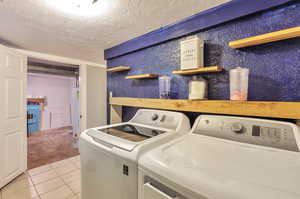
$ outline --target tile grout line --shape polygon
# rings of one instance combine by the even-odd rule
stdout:
[[[39,193],[36,187],[37,185],[42,183],[47,182],[54,179],[55,178],[50,178],[52,179],[49,179],[43,182],[41,182],[37,184],[33,184],[33,181],[32,183],[36,192],[37,193],[39,198],[41,199],[41,195],[43,195]],[[43,194],[50,192],[48,191]],[[41,172],[43,173],[47,172],[46,170],[45,172]],[[49,172],[52,168],[49,170],[48,170]],[[31,179],[31,176],[30,177]]]
[[[74,192],[68,184],[63,180],[62,175],[61,175],[56,171],[54,167],[50,166],[52,164],[49,164],[50,168],[50,170],[53,170],[57,175],[57,177],[54,177],[57,178],[58,178],[62,180],[63,184],[67,186],[70,189],[73,194],[72,196],[75,195],[76,197],[76,193],[74,193]],[[57,189],[62,188],[60,187],[53,189],[50,191],[48,191],[40,195],[39,193],[39,197],[40,196],[50,192]],[[70,173],[74,171],[75,171],[75,170],[71,170],[73,171],[70,171],[66,173],[62,174],[65,175]],[[52,179],[47,180],[42,183],[55,179],[53,177]],[[70,164],[73,164],[73,161],[66,159],[64,160],[68,160],[69,163],[71,161],[72,163]],[[55,168],[60,168],[64,166],[59,166],[61,167],[57,167]],[[77,169],[76,165],[72,165],[75,166],[76,169],[77,171]],[[61,161],[63,161],[62,159]],[[40,184],[39,182],[38,184]]]
[[[73,156],[73,157],[62,160],[60,161],[66,161],[62,164],[57,164],[61,166],[55,166],[57,167],[52,166],[53,163],[48,164],[47,163],[48,167],[45,171],[43,170],[37,173],[30,174],[29,172],[31,169],[27,170],[20,175],[19,178],[15,179],[16,181],[12,183],[15,183],[20,181],[24,181],[24,183],[28,183],[29,186],[26,188],[30,191],[30,195],[34,194],[34,199],[41,199],[43,195],[60,188],[64,186],[69,189],[70,193],[70,195],[66,198],[73,197],[79,199],[78,194],[80,194],[80,192],[76,193],[78,191],[76,186],[73,190],[71,185],[68,185],[80,179],[75,178],[77,179],[71,180],[68,184],[68,182],[64,180],[63,176],[67,175],[73,172],[80,172],[80,167],[77,167],[79,161],[80,164],[80,157],[78,156]],[[39,193],[37,188],[40,184],[49,182],[50,181],[55,179],[58,179],[62,181],[62,185],[58,187],[47,191],[41,194]],[[34,180],[35,176],[42,175],[48,172],[53,172],[54,176],[44,181],[39,182],[35,184],[33,178]],[[66,167],[66,165],[70,166],[71,170],[67,169],[65,171],[67,172],[60,174],[57,170],[64,167]],[[0,199],[4,199],[3,196],[3,188],[1,188],[0,191]],[[32,191],[29,190],[32,189]],[[47,174],[45,177],[46,178]]]
[[[31,177],[27,171],[26,170],[26,174],[27,174],[32,185],[36,193],[38,198],[40,198],[40,195],[37,190],[35,185],[32,180]],[[29,188],[30,188],[30,187],[29,186]],[[2,199],[2,198],[1,197],[1,199]]]
[[[33,183],[34,187],[35,186],[39,184],[47,182],[54,179],[58,177],[58,176],[51,178],[44,181],[40,182],[36,184]],[[54,172],[56,173],[55,170]],[[46,172],[48,172],[47,170]],[[49,169],[49,171],[50,171],[50,170]],[[45,172],[44,171],[44,173],[45,173]]]
[[[34,176],[42,174],[46,172],[52,171],[55,172],[56,176],[56,177],[48,179],[48,180],[35,184],[33,182],[31,178],[33,176],[29,175],[29,176],[36,191],[39,197],[41,198],[41,195],[43,195],[59,188],[60,188],[60,187],[53,189],[49,190],[46,192],[42,194],[39,194],[36,188],[36,186],[42,183],[45,183],[55,179],[58,178],[62,180],[63,184],[65,184],[65,183],[58,173],[56,172],[55,168],[50,165],[54,163],[49,163],[51,164],[48,164],[50,169],[48,170],[35,175]],[[64,174],[64,175],[69,173],[73,171],[71,171]],[[62,166],[58,167],[56,168],[59,168],[64,167]],[[67,160],[66,158],[65,160]],[[61,161],[63,161],[62,159]]]
[[[78,198],[77,194],[76,194],[70,186],[65,182],[67,186],[71,189],[72,193],[74,193],[75,197]],[[74,165],[74,166],[77,168],[75,169],[80,171],[81,169],[77,167],[76,163],[74,162],[76,161],[70,160]],[[81,188],[81,176],[80,178],[80,190]],[[75,157],[77,157],[76,155]],[[63,181],[64,181],[64,180],[63,179]]]
[[[72,189],[64,180],[60,174],[59,177],[68,188],[70,189],[73,194],[73,196],[76,196],[77,197],[76,193],[72,190]],[[75,167],[77,168],[76,165]],[[71,172],[70,171],[70,173],[71,173]],[[67,199],[67,198],[66,197],[66,199]]]

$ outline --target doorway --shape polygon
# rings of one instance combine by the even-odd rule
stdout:
[[[77,142],[80,131],[80,114],[79,91],[79,66],[34,58],[29,57],[28,60],[27,87],[27,125],[28,147],[28,169],[39,167],[54,162],[79,155]]]
[[[31,119],[34,116],[28,116],[27,111],[27,94],[28,96],[27,85],[28,61],[41,63],[38,65],[47,64],[46,69],[58,67],[73,67],[77,70],[79,65],[80,87],[80,126],[78,120],[78,125],[80,128],[79,132],[85,131],[87,127],[106,125],[106,105],[107,101],[106,94],[106,70],[104,65],[80,60],[23,50],[10,48],[0,45],[0,108],[2,112],[0,115],[0,163],[0,188],[2,188],[24,172],[27,173],[28,165],[27,166],[28,147],[27,143],[28,139],[27,134],[27,117]],[[30,67],[29,73],[38,73]],[[42,150],[36,150],[39,152],[46,148],[41,146]],[[57,153],[53,153],[55,156],[57,159]],[[64,159],[65,156],[58,159]],[[96,96],[92,94],[96,92]],[[38,94],[37,97],[42,96]],[[69,132],[68,136],[71,137]],[[93,87],[93,89],[87,89]],[[40,105],[40,103],[34,102]],[[49,159],[47,162],[51,162]],[[74,132],[73,126],[72,131]],[[87,122],[92,121],[92,123]]]

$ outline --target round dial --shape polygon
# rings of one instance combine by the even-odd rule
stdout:
[[[159,134],[158,131],[154,130],[152,130],[152,136],[157,136]]]
[[[244,133],[243,132],[243,125],[240,123],[233,123],[231,127],[232,131],[238,134]]]
[[[151,121],[154,121],[158,119],[159,118],[158,114],[153,114],[151,119],[153,120]]]

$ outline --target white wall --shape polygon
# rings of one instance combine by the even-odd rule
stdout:
[[[96,67],[89,65],[88,64],[86,72],[87,78],[86,80],[87,84],[87,94],[86,92],[87,98],[86,96],[87,102],[87,109],[86,115],[87,121],[87,128],[90,128],[105,125],[107,124],[107,99],[106,72],[106,68]]]
[[[74,78],[70,77],[57,76],[53,75],[39,74],[34,74],[28,73],[28,83],[27,94],[33,96],[46,96],[46,101],[47,103],[42,113],[41,124],[41,129],[43,130],[51,128],[57,128],[65,126],[71,125],[70,111],[71,101],[71,97],[70,93],[72,92],[73,82],[74,84]],[[52,116],[50,119],[50,114]]]

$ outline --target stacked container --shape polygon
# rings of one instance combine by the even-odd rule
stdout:
[[[230,73],[230,100],[247,100],[248,96],[248,83],[249,69],[245,68],[237,67],[238,68],[231,69],[229,73]]]
[[[159,78],[159,93],[160,99],[170,99],[171,91],[171,78],[168,76],[163,76]]]

